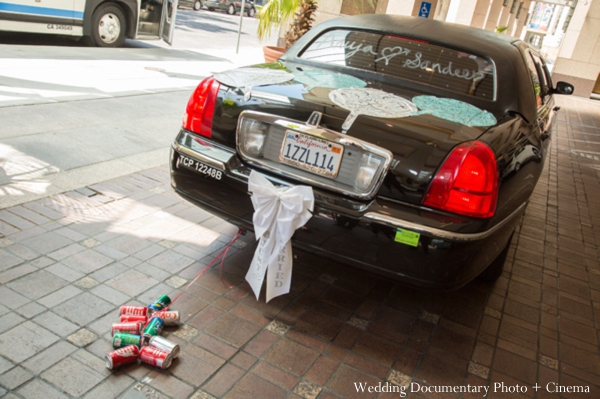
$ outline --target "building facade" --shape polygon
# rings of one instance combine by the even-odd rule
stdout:
[[[318,4],[316,23],[344,14],[375,13],[396,14],[435,19],[472,26],[488,30],[495,30],[502,33],[521,38],[541,50],[553,67],[553,81],[570,81],[575,87],[575,95],[600,99],[600,0],[545,0],[541,1],[529,0],[321,0]]]

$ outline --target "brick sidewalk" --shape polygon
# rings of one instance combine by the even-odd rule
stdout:
[[[226,289],[216,268],[203,275],[172,307],[182,314],[182,325],[162,334],[183,346],[181,355],[166,372],[146,365],[130,365],[113,372],[106,369],[103,357],[110,349],[110,325],[116,320],[120,304],[146,305],[162,294],[177,295],[237,233],[234,227],[180,200],[171,190],[166,166],[0,211],[0,395],[9,398],[296,398],[398,398],[400,393],[358,393],[355,383],[431,386],[487,386],[496,383],[527,388],[527,392],[507,397],[600,398],[600,253],[600,104],[588,100],[562,98],[549,161],[510,250],[503,276],[493,285],[476,282],[452,294],[431,294],[408,289],[351,268],[318,259],[297,250],[291,293],[267,303],[257,302],[243,279],[254,250],[252,235],[243,236],[231,250],[223,271],[224,281],[236,288]],[[548,394],[547,383],[565,386],[590,386],[590,394]],[[418,393],[408,397],[481,398],[483,393],[432,394]],[[503,398],[508,394],[496,393],[487,397]]]

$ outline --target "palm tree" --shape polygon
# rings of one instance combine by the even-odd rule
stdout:
[[[314,21],[314,14],[317,8],[317,4],[316,0],[269,0],[261,9],[258,15],[259,20],[258,27],[258,38],[263,39],[269,36],[273,27],[278,27],[293,17],[293,20],[285,35],[284,40],[285,50],[289,49],[295,42],[311,28]]]

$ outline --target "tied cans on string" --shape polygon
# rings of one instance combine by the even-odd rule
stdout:
[[[253,217],[254,231],[259,242],[246,277],[258,301],[265,274],[267,275],[266,302],[277,296],[289,293],[292,273],[292,252],[291,239],[296,229],[305,225],[312,216],[314,205],[314,195],[311,187],[305,186],[297,186],[289,188],[277,188],[257,171],[251,171],[249,178],[249,190],[252,194],[251,198],[255,211]]]

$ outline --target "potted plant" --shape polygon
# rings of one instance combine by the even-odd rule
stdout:
[[[269,0],[261,9],[258,14],[259,21],[258,26],[258,36],[261,40],[269,36],[273,28],[278,27],[287,22],[288,20],[293,19],[286,32],[284,38],[284,47],[274,46],[264,46],[265,62],[272,62],[276,60],[300,38],[305,33],[311,28],[314,21],[314,14],[317,8],[317,4],[316,0]]]

